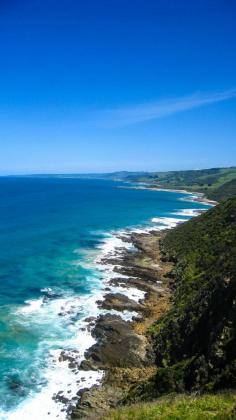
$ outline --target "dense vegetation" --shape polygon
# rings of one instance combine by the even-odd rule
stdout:
[[[168,233],[162,243],[164,258],[176,262],[174,270],[171,274],[173,291],[173,304],[171,310],[160,319],[152,328],[155,345],[156,363],[160,368],[153,384],[147,384],[147,393],[150,385],[154,388],[157,395],[167,392],[174,391],[181,392],[186,390],[207,391],[236,387],[236,198],[231,198],[197,218],[183,224]]]
[[[214,418],[220,420],[232,420],[236,418],[236,393],[222,393],[222,394],[198,396],[173,396],[173,395],[159,399],[151,403],[145,403],[133,405],[124,408],[120,408],[112,411],[104,418],[107,420],[184,420],[205,420]]]
[[[218,201],[218,202],[224,200],[233,196],[234,194],[236,197],[236,178],[233,179],[223,184],[217,188],[210,190],[212,191],[207,191],[207,194],[206,194],[209,199],[212,199]]]

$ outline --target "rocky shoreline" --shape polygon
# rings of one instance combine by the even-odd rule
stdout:
[[[118,250],[116,255],[108,256],[101,263],[113,266],[113,275],[104,289],[105,293],[103,300],[97,301],[98,307],[108,312],[100,314],[97,319],[92,318],[86,320],[93,336],[96,341],[85,353],[85,358],[78,367],[80,372],[103,371],[103,377],[100,384],[89,388],[81,389],[78,393],[79,400],[75,408],[69,411],[69,416],[74,419],[87,418],[101,418],[107,410],[117,405],[131,387],[139,382],[154,375],[156,369],[151,340],[148,333],[149,326],[170,307],[170,293],[168,285],[168,275],[172,266],[161,259],[160,240],[166,232],[154,231],[147,233],[132,233],[122,238],[125,244],[126,240],[133,245],[132,249],[123,248]],[[112,292],[114,286],[130,289],[134,288],[143,293],[144,299],[135,300],[122,293]],[[126,312],[133,312],[138,315],[132,317],[132,320],[125,320],[121,315]]]

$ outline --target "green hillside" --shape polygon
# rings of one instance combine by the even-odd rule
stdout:
[[[210,199],[218,201],[218,202],[224,200],[233,196],[236,196],[236,178],[233,179],[210,191],[207,191],[207,197]]]
[[[216,187],[236,177],[236,168],[215,168],[199,170],[176,171],[166,172],[157,172],[152,175],[153,182],[156,182],[182,186],[197,186],[201,188],[209,188]]]
[[[201,216],[181,225],[167,234],[162,245],[165,258],[176,262],[175,267],[171,275],[173,291],[173,308],[152,327],[152,331],[155,343],[156,363],[160,368],[155,381],[155,386],[158,393],[173,391],[196,390],[206,391],[236,387],[236,243],[236,198],[232,198],[210,210]]]
[[[103,420],[206,420],[210,419],[225,420],[232,420],[236,418],[236,393],[229,392],[214,395],[194,396],[173,396],[173,395],[159,399],[149,403],[136,404],[111,411]]]

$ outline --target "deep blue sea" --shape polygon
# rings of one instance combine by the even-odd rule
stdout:
[[[50,403],[53,393],[74,380],[62,365],[58,367],[58,356],[62,349],[83,348],[90,339],[85,335],[76,335],[80,319],[92,312],[93,296],[102,286],[102,275],[96,268],[93,262],[106,240],[111,238],[112,233],[128,228],[154,226],[153,218],[190,218],[189,209],[208,208],[203,204],[184,200],[190,197],[183,193],[126,188],[128,184],[104,180],[96,180],[69,178],[31,177],[0,177],[0,403],[2,419],[37,418],[64,418],[63,411],[59,416]],[[32,416],[32,406],[37,408],[38,416]],[[45,402],[46,410],[40,411]],[[66,311],[67,306],[75,310]]]

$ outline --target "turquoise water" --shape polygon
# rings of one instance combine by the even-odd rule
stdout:
[[[68,342],[70,346],[76,332],[73,327],[86,311],[89,315],[89,306],[84,307],[80,305],[74,316],[62,317],[59,308],[69,300],[79,297],[89,297],[98,289],[101,282],[101,274],[94,268],[92,261],[109,232],[136,226],[150,226],[152,217],[183,217],[171,215],[184,209],[195,209],[207,207],[201,204],[182,200],[188,197],[187,194],[124,188],[125,184],[111,181],[97,180],[85,180],[73,178],[47,178],[1,177],[0,182],[0,363],[0,406],[4,417],[16,409],[19,404],[25,403],[47,386],[50,379],[50,352],[66,347]]]

